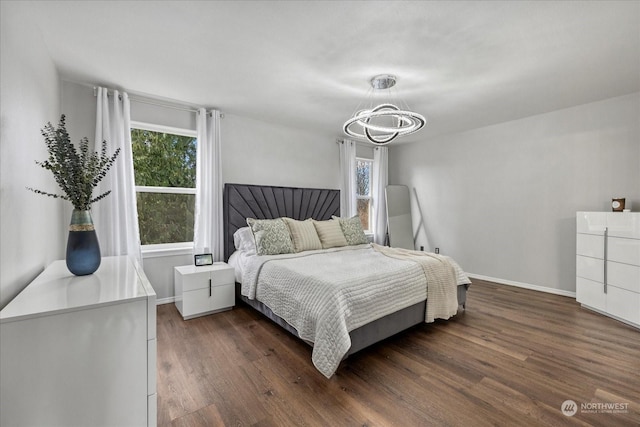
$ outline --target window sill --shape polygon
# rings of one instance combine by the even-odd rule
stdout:
[[[193,242],[184,242],[182,243],[161,244],[149,245],[144,245],[141,247],[141,251],[143,259],[148,258],[165,257],[170,256],[189,255],[193,255]]]

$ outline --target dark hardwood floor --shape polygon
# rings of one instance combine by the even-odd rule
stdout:
[[[640,426],[640,331],[617,321],[581,308],[574,299],[475,280],[468,294],[467,310],[448,320],[417,326],[351,356],[331,379],[327,379],[312,366],[310,348],[247,306],[241,305],[229,311],[184,322],[173,304],[158,306],[158,421],[160,426],[438,426],[524,426],[547,425]],[[570,417],[562,414],[561,405],[566,399],[576,402],[577,413]],[[603,407],[605,403],[616,404],[617,408]]]

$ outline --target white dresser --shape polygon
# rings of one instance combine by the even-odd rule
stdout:
[[[0,312],[0,426],[155,426],[157,422],[156,367],[156,295],[138,263],[127,257],[105,257],[95,274],[75,277],[67,269],[64,261],[55,261]]]
[[[577,301],[584,306],[638,327],[640,327],[640,213],[626,212],[577,212],[577,220],[576,293]]]
[[[174,267],[175,305],[185,320],[232,308],[235,304],[235,272],[233,268],[224,262],[218,262],[208,266],[197,266],[191,265]]]

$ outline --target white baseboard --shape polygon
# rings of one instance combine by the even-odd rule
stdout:
[[[168,298],[157,299],[156,301],[156,305],[160,305],[174,303],[175,301],[175,297],[166,297]]]
[[[576,296],[575,292],[540,286],[521,282],[507,280],[471,273],[465,273],[471,278],[475,278],[492,282],[528,289],[548,293],[575,298]],[[156,300],[156,305],[170,304],[175,302],[175,297],[168,297]]]
[[[577,296],[575,292],[552,288],[536,285],[514,281],[491,277],[481,275],[472,273],[466,273],[470,278],[474,278],[517,287],[553,294],[574,298]]]

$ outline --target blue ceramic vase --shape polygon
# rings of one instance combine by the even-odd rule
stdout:
[[[99,245],[91,215],[89,210],[80,210],[74,209],[69,228],[69,232],[66,253],[66,265],[70,272],[78,276],[88,275],[94,273],[100,265],[101,257]]]

